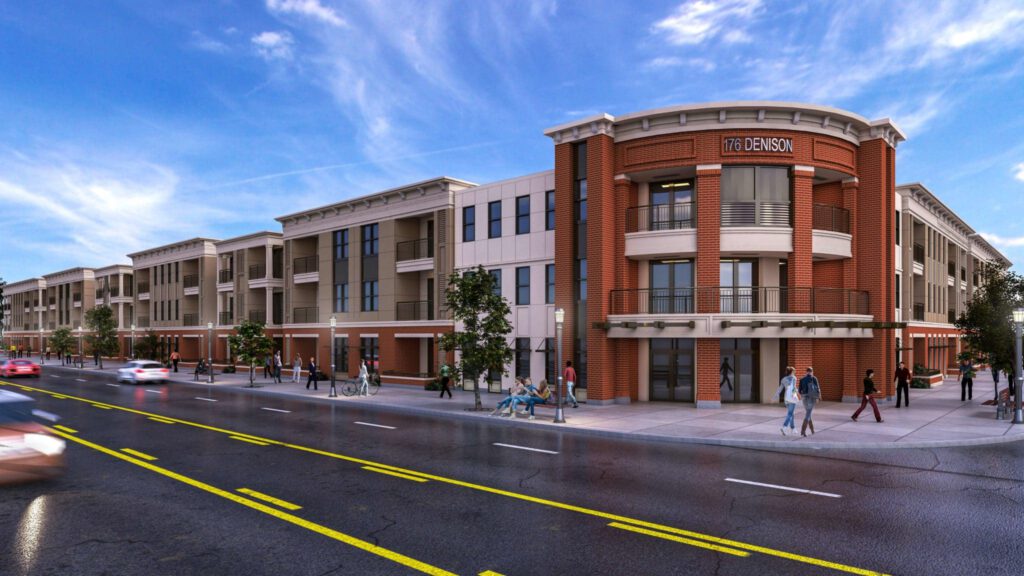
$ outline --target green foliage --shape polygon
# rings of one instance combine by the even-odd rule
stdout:
[[[439,344],[440,348],[447,352],[457,351],[461,354],[452,371],[452,380],[459,381],[463,374],[474,375],[486,374],[490,368],[507,374],[506,366],[512,361],[513,351],[508,342],[508,336],[512,330],[509,320],[510,308],[507,300],[496,293],[495,279],[481,265],[474,270],[451,273],[446,294],[446,305],[456,323],[456,331],[442,335]],[[474,386],[475,409],[482,409],[480,397],[480,386]]]
[[[136,336],[134,346],[135,357],[141,359],[148,359],[159,360],[155,357],[160,348],[159,339],[154,331],[148,330],[143,336]],[[164,359],[158,359],[162,361]]]
[[[1012,320],[1012,310],[1024,304],[1024,277],[998,266],[988,265],[982,269],[983,285],[975,291],[965,310],[955,323],[956,327],[964,332],[963,340],[968,350],[974,352],[968,355],[968,359],[980,355],[987,356],[992,365],[1008,372],[1012,370],[1014,355],[1014,328]]]
[[[250,367],[250,385],[252,385],[254,377],[254,369],[257,362],[262,362],[264,358],[270,354],[273,348],[273,340],[264,334],[264,323],[245,320],[236,329],[234,334],[229,335],[228,341],[232,351],[241,361]]]
[[[59,358],[63,357],[68,353],[74,350],[76,344],[74,335],[69,327],[62,327],[55,329],[48,339],[48,344],[52,351],[56,353]]]
[[[92,351],[100,355],[100,368],[102,368],[102,357],[115,355],[119,349],[117,329],[117,320],[111,307],[102,304],[87,311],[85,317],[85,325],[91,332],[85,337]]]

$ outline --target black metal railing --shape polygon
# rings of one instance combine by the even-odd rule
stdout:
[[[56,297],[50,297],[48,298],[48,302],[51,306],[52,305],[56,304]]]
[[[199,326],[199,315],[196,313],[187,313],[183,315],[183,326]]]
[[[913,320],[918,321],[924,321],[925,317],[925,305],[922,303],[915,303],[912,310]]]
[[[915,243],[913,246],[913,260],[914,262],[923,264],[925,259],[925,248],[922,244]]]
[[[253,280],[266,278],[266,265],[262,264],[256,265],[249,265],[249,279]]]
[[[142,282],[137,285],[139,295],[140,294],[145,293],[147,293],[150,291],[150,286],[148,282]]]
[[[218,283],[225,283],[233,281],[233,269],[224,269],[219,271],[218,276]]]
[[[266,310],[250,310],[248,313],[248,317],[249,321],[254,322],[266,324]]]
[[[695,205],[691,202],[681,202],[672,204],[646,205],[627,208],[625,228],[625,233],[637,232],[695,228],[694,216],[695,212]]]
[[[748,287],[655,288],[616,290],[611,291],[610,314],[688,314],[703,313],[764,314],[797,312],[804,313],[866,315],[871,314],[868,291],[830,288],[757,286]]]
[[[188,274],[183,277],[183,286],[185,289],[197,287],[199,286],[199,274]]]
[[[396,302],[396,320],[433,320],[433,313],[429,301],[406,301],[406,302]]]
[[[846,234],[850,234],[850,215],[849,211],[843,208],[836,206],[824,204],[813,204],[812,229],[838,232]]]
[[[950,324],[955,324],[957,317],[957,315],[955,309],[949,309],[947,313],[947,322]]]
[[[118,287],[111,287],[108,292],[109,292],[109,297],[113,298],[118,297],[119,297],[120,292]]]
[[[233,313],[230,311],[221,311],[218,315],[218,325],[228,326],[233,324]]]
[[[303,308],[297,308],[293,309],[293,323],[314,323],[318,322],[318,307],[305,307]]]
[[[785,227],[790,226],[790,202],[721,202],[721,227],[758,226]]]
[[[102,289],[99,289],[95,291],[95,297],[96,299],[100,299],[104,298],[104,292],[106,292]]]
[[[147,316],[139,316],[136,320],[136,328],[146,328],[150,326],[150,318]]]
[[[405,241],[397,243],[396,248],[396,261],[402,261],[415,260],[434,257],[432,239],[423,238],[420,239]]]
[[[318,258],[315,254],[310,256],[295,258],[293,261],[293,274],[301,274],[313,272],[318,272]]]

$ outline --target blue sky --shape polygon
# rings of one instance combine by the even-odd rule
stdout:
[[[427,1],[227,0],[24,2],[0,0],[0,274],[9,282],[76,266],[100,266],[127,261],[126,253],[195,236],[223,238],[279,227],[272,217],[442,174],[482,183],[551,168],[554,152],[542,129],[597,111],[616,115],[674,104],[739,99],[778,99],[836,106],[872,119],[889,116],[909,134],[898,150],[898,182],[921,181],[1013,260],[1024,258],[1024,115],[1024,4],[1018,0],[952,2],[711,0],[656,2],[571,2],[555,0],[436,2]]]

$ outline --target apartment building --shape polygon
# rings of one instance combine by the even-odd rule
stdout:
[[[13,345],[26,349],[39,350],[44,337],[45,324],[43,315],[48,306],[44,306],[46,299],[46,280],[42,278],[31,278],[7,284],[4,290],[4,303],[7,307],[5,318],[5,340],[4,345],[9,346]]]

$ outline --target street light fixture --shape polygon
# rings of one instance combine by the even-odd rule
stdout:
[[[1022,327],[1024,327],[1024,308],[1015,308],[1012,313],[1015,329],[1015,357],[1015,378],[1016,382],[1012,383],[1015,387],[1014,415],[1013,424],[1024,424],[1024,413],[1022,413],[1022,401],[1021,397],[1022,385],[1024,382],[1024,358],[1022,358]]]
[[[335,342],[336,318],[332,315],[330,318],[330,327],[331,333],[330,337],[331,343],[331,377],[329,397],[337,397],[335,369],[336,369],[335,362],[336,355],[335,346]]]
[[[129,357],[133,360],[135,359],[134,354],[134,334],[136,327],[134,323],[130,325],[131,336],[130,334],[130,351]]]
[[[43,344],[43,334],[44,330],[41,325],[39,329],[40,339],[40,364],[45,366],[45,348]]]
[[[79,343],[78,351],[79,361],[79,368],[82,369],[84,368],[83,352],[83,346],[82,342],[83,338],[83,329],[80,324],[77,329],[79,338],[78,337]]]
[[[214,382],[213,372],[212,353],[213,324],[214,323],[208,321],[207,325],[208,333],[208,383],[211,384]]]
[[[557,363],[556,368],[559,399],[556,406],[554,423],[565,423],[564,413],[565,393],[563,386],[562,361],[562,341],[563,325],[565,313],[562,308],[556,308],[554,311],[556,331],[557,351]]]

